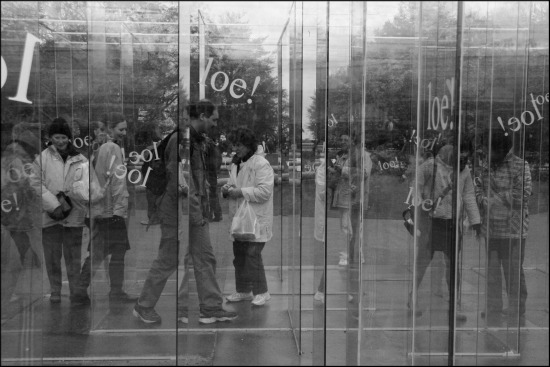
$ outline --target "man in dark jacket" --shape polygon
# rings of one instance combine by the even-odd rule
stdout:
[[[187,106],[186,111],[190,119],[189,134],[189,148],[190,173],[188,193],[187,188],[180,184],[178,171],[180,162],[178,140],[184,143],[183,126],[179,128],[180,133],[172,135],[168,142],[164,156],[166,164],[168,184],[159,205],[159,215],[161,223],[161,239],[158,256],[152,265],[141,294],[133,310],[133,315],[146,323],[156,323],[162,321],[154,308],[169,278],[178,267],[178,213],[182,214],[178,207],[181,203],[181,197],[188,196],[189,202],[189,236],[185,252],[185,259],[191,258],[193,262],[200,308],[199,322],[205,324],[221,321],[230,321],[237,317],[236,313],[225,311],[222,307],[223,300],[221,291],[215,277],[216,261],[209,237],[208,219],[205,215],[208,203],[205,154],[206,150],[204,134],[210,126],[216,126],[218,115],[216,107],[207,99]],[[188,293],[187,288],[189,266],[185,265],[185,272],[178,296],[178,320],[188,324]]]

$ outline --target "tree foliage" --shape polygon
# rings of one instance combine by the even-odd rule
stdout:
[[[218,25],[211,24],[207,17],[206,34],[207,56],[213,59],[211,68],[205,83],[206,96],[216,102],[219,106],[220,120],[218,124],[220,131],[226,133],[234,127],[247,127],[253,130],[261,141],[265,141],[273,151],[278,145],[281,128],[278,116],[279,107],[284,108],[284,106],[278,106],[278,79],[274,74],[276,64],[274,54],[267,51],[263,45],[265,38],[254,37],[252,30],[247,24],[243,14],[231,12],[223,15]],[[231,96],[231,83],[236,79],[242,79],[246,84],[246,89],[235,87],[233,90],[239,98]],[[213,76],[220,71],[227,75],[227,79],[221,73],[213,80],[215,90],[212,85]],[[259,76],[259,83],[254,91],[255,80]],[[224,82],[229,82],[228,86],[222,91]],[[288,94],[284,90],[283,102]],[[193,60],[198,64],[198,59],[193,59],[192,64],[193,71]]]

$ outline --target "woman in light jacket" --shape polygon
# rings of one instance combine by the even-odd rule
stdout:
[[[101,187],[105,190],[102,200],[93,203],[90,214],[92,239],[91,244],[92,248],[82,267],[79,285],[79,301],[83,303],[89,303],[87,289],[97,269],[110,253],[111,257],[108,266],[110,285],[109,301],[134,303],[138,298],[130,296],[123,291],[124,277],[124,264],[126,251],[130,249],[127,231],[126,220],[128,213],[128,199],[129,195],[126,182],[126,170],[122,153],[121,145],[127,132],[127,123],[124,116],[119,113],[108,113],[104,118],[103,122],[107,128],[107,141],[101,145],[95,159],[95,171]]]
[[[34,174],[30,176],[33,187],[42,198],[42,240],[46,267],[51,289],[50,303],[59,303],[61,299],[62,278],[61,269],[61,257],[64,256],[72,302],[80,273],[82,237],[85,217],[87,212],[87,203],[75,190],[77,182],[82,182],[89,179],[85,174],[87,159],[75,149],[71,142],[72,136],[68,123],[62,118],[55,118],[49,128],[48,133],[51,144],[34,160]],[[62,204],[64,200],[70,202],[72,210]],[[64,193],[70,200],[63,198]]]
[[[452,199],[453,195],[454,175],[453,168],[454,154],[452,145],[445,145],[439,151],[435,159],[429,159],[420,166],[417,178],[417,191],[420,196],[417,200],[420,204],[418,210],[426,210],[429,223],[419,223],[420,228],[419,249],[416,261],[417,265],[416,280],[417,291],[427,268],[433,258],[435,251],[443,251],[446,267],[446,279],[449,291],[453,291],[450,282],[450,252],[455,250],[455,243],[458,243],[458,254],[461,249],[462,229],[460,225],[458,232],[459,236],[453,244],[451,240],[456,229],[453,217],[453,206]],[[469,222],[478,235],[480,230],[480,213],[476,202],[474,188],[470,170],[467,164],[467,144],[464,143],[460,160],[457,198],[458,204],[458,213],[466,212]],[[456,275],[458,288],[460,290],[460,266],[458,266]],[[457,321],[466,321],[466,316],[457,312]],[[410,293],[408,306],[411,310],[412,295]],[[461,224],[463,218],[459,217],[457,222]],[[420,316],[421,312],[417,310],[416,315]]]
[[[246,241],[234,240],[233,245],[236,286],[236,292],[226,298],[230,302],[237,302],[251,299],[254,306],[262,306],[271,298],[267,288],[267,283],[261,253],[265,243],[272,238],[274,172],[268,161],[262,155],[263,150],[259,150],[255,135],[250,129],[239,128],[232,135],[231,140],[237,150],[232,162],[230,178],[228,183],[222,187],[222,196],[230,198],[229,207],[230,218],[233,218],[238,207],[244,200],[248,201],[258,220],[258,227],[255,240]]]

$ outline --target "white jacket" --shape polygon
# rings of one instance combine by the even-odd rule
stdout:
[[[86,166],[89,161],[80,153],[68,157],[64,163],[55,146],[51,145],[43,151],[34,161],[34,172],[39,174],[34,174],[30,176],[32,186],[42,198],[42,228],[48,227],[58,224],[68,227],[84,227],[84,219],[88,211],[87,201],[83,200],[81,196],[74,190],[78,187],[77,183],[90,180],[89,171]],[[51,218],[47,213],[53,212],[60,204],[56,196],[61,191],[65,192],[70,197],[73,207],[67,218],[57,221]],[[95,177],[92,177],[93,182]]]
[[[249,201],[250,205],[257,217],[260,227],[260,237],[251,242],[267,242],[272,238],[273,218],[273,202],[274,172],[270,164],[262,155],[263,151],[258,151],[245,162],[240,164],[240,169],[237,176],[237,165],[231,164],[231,176],[228,183],[234,185],[242,190],[244,198],[234,199],[229,199],[229,210],[230,218],[233,218],[238,207],[245,199]],[[236,176],[236,182],[233,180]]]
[[[321,165],[317,168],[315,176],[315,205],[314,228],[314,238],[318,241],[325,242],[325,226],[326,204],[326,160],[323,158],[321,158]]]

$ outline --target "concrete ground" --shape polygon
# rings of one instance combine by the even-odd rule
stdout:
[[[319,364],[340,365],[353,364],[372,365],[447,364],[448,321],[447,317],[448,293],[444,278],[442,258],[436,256],[419,290],[419,308],[424,314],[415,318],[408,312],[406,304],[412,277],[412,241],[399,219],[369,219],[365,222],[364,243],[365,262],[362,267],[363,291],[361,320],[363,328],[358,334],[358,322],[353,316],[353,304],[348,299],[350,272],[347,267],[338,266],[339,252],[346,249],[338,218],[328,217],[327,292],[325,304],[312,300],[325,263],[323,245],[313,240],[313,217],[275,217],[274,238],[266,245],[263,254],[271,300],[266,306],[254,308],[249,303],[223,304],[227,309],[236,311],[240,316],[232,322],[209,325],[198,325],[198,301],[191,305],[190,324],[186,327],[177,324],[175,299],[178,273],[170,279],[156,308],[163,320],[161,324],[145,326],[132,315],[132,304],[121,305],[109,304],[105,274],[100,270],[95,280],[92,307],[69,307],[68,284],[64,281],[61,305],[52,305],[48,300],[49,287],[44,269],[20,269],[14,266],[2,274],[2,364],[91,365],[304,365]],[[466,234],[461,262],[463,271],[460,309],[467,317],[467,321],[457,325],[455,351],[457,365],[548,365],[548,217],[545,213],[532,216],[525,263],[527,285],[529,293],[525,321],[518,330],[501,318],[489,324],[480,315],[484,305],[485,283],[485,257],[483,248],[470,233]],[[151,264],[156,256],[160,233],[159,225],[147,230],[138,223],[146,217],[145,211],[138,208],[128,227],[132,248],[126,256],[126,291],[138,295]],[[210,224],[211,239],[218,261],[217,278],[225,296],[234,291],[232,248],[228,233],[229,221],[226,216],[222,222]],[[18,262],[13,244],[4,261]],[[3,258],[5,241],[10,237],[3,233]]]

